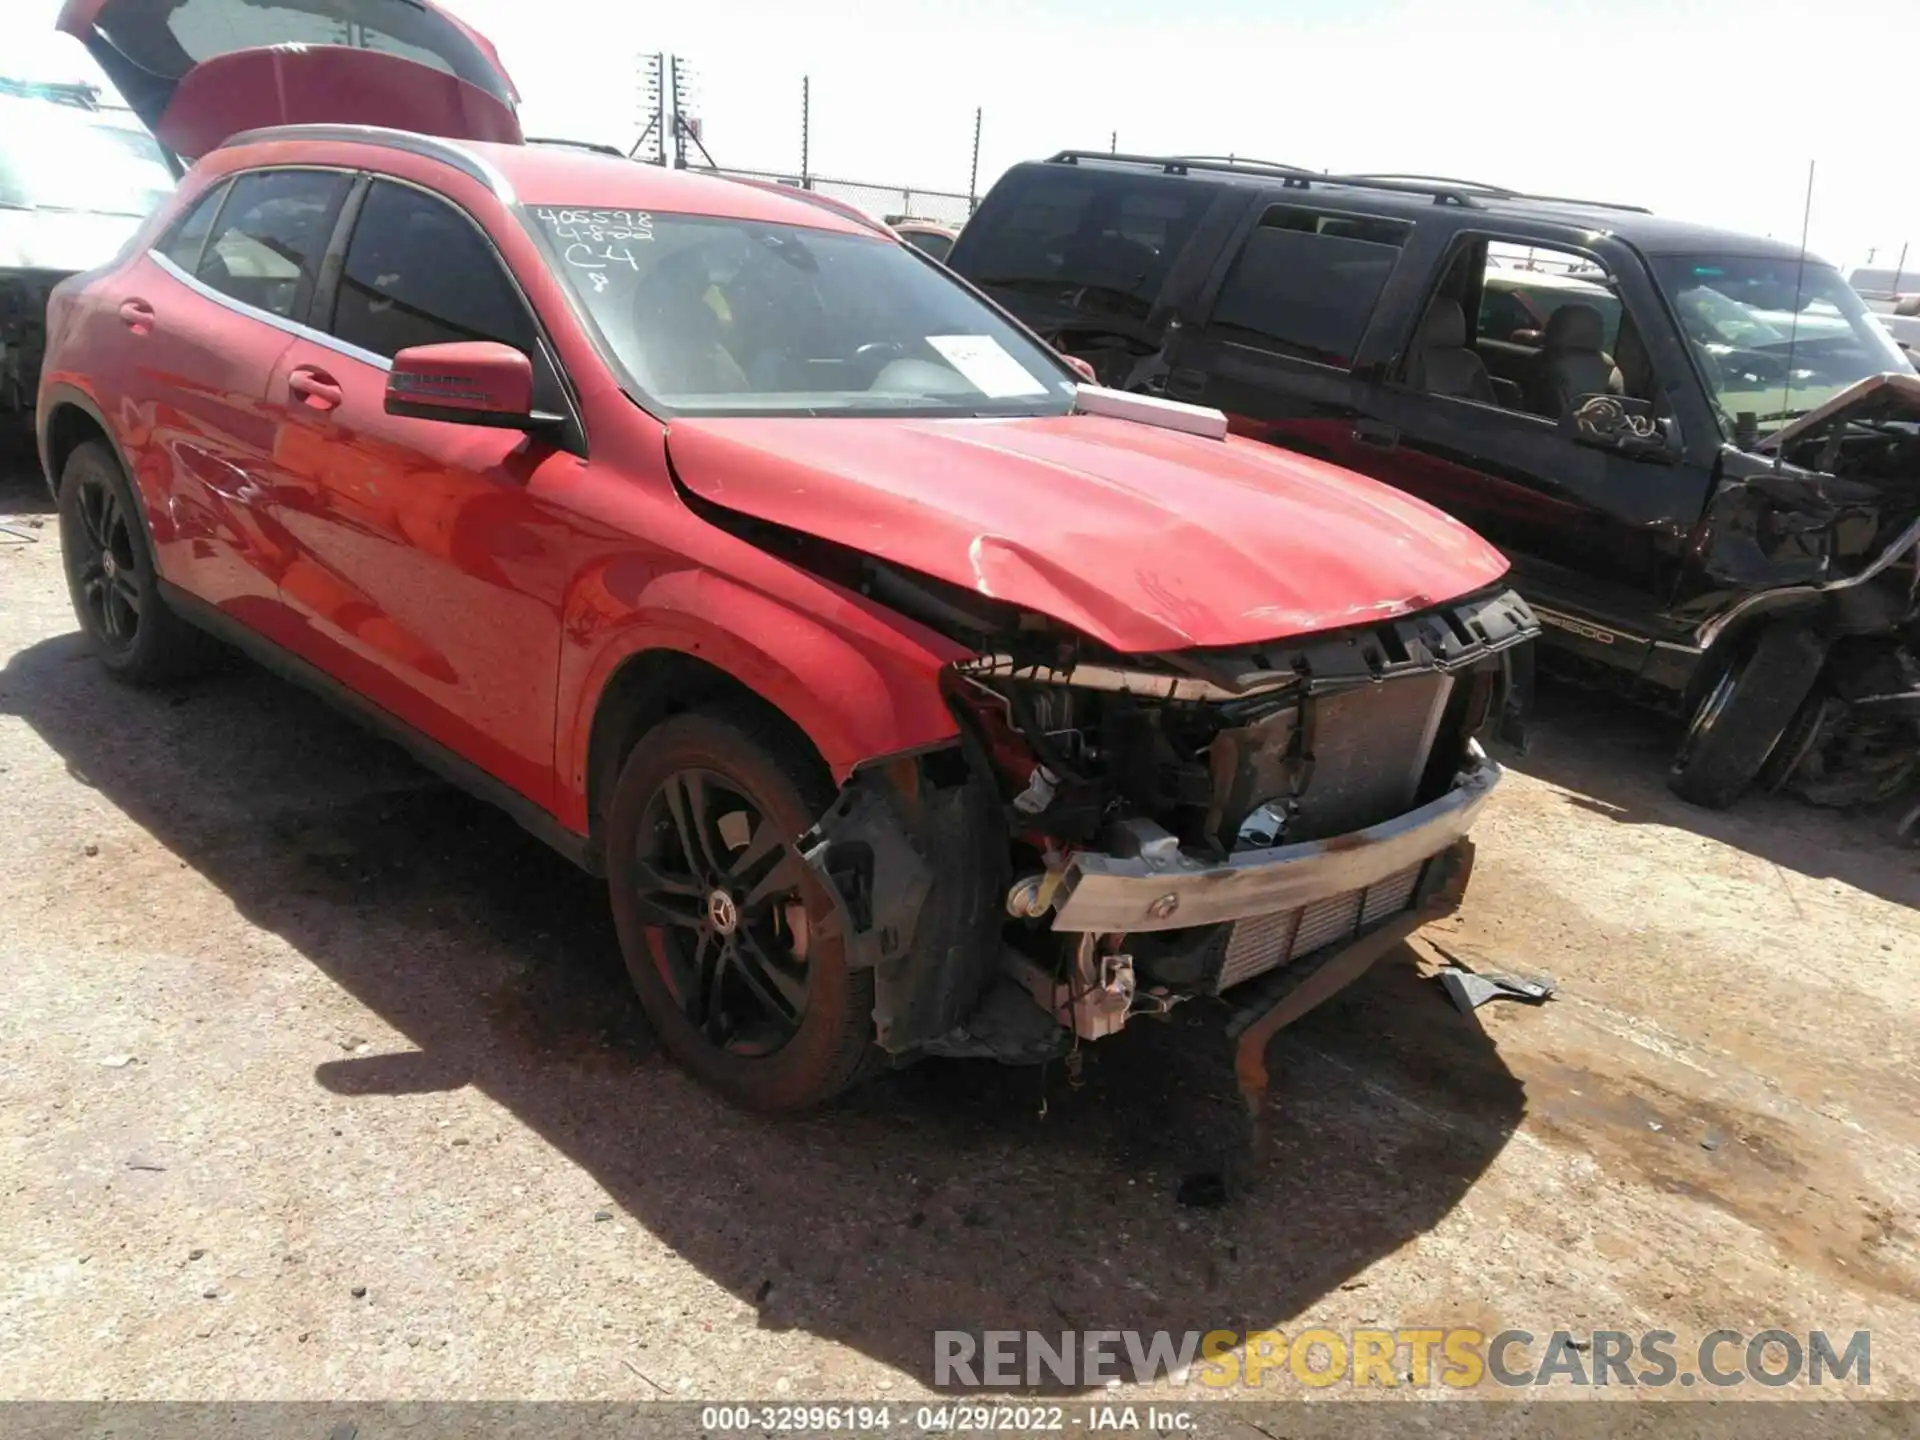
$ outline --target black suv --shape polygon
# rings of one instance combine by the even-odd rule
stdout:
[[[948,263],[1112,386],[1218,407],[1237,432],[1374,476],[1443,507],[1504,549],[1559,664],[1662,698],[1689,717],[1670,780],[1678,794],[1704,805],[1727,806],[1755,779],[1831,804],[1887,797],[1920,774],[1920,377],[1836,270],[1791,246],[1657,217],[1635,207],[1534,196],[1476,183],[1411,176],[1337,176],[1268,163],[1070,151],[1008,171],[963,230]]]

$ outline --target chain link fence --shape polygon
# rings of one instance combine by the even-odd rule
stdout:
[[[968,195],[924,188],[832,179],[815,175],[801,176],[728,167],[714,167],[704,173],[775,182],[795,188],[811,190],[851,204],[882,222],[909,218],[934,221],[959,228],[969,218],[977,202]]]

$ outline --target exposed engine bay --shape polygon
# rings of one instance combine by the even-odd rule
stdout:
[[[1829,512],[1825,532],[1832,537],[1825,574],[1812,586],[1784,588],[1765,613],[1809,611],[1830,639],[1825,670],[1777,745],[1761,780],[1816,804],[1845,807],[1885,801],[1920,784],[1920,376],[1889,374],[1860,383],[1782,431],[1771,446],[1781,461],[1778,485],[1791,486],[1797,479],[1817,493]]]
[[[979,655],[950,668],[946,689],[962,733],[954,748],[862,768],[801,848],[843,902],[848,953],[876,966],[878,1040],[887,1051],[1033,1061],[1114,1032],[1139,1013],[1163,1014],[1188,997],[1219,994],[1352,941],[1417,908],[1453,869],[1436,861],[1455,847],[1498,775],[1474,738],[1516,726],[1538,623],[1517,593],[1497,589],[1396,621],[1240,650],[1141,657],[1111,654],[1037,616],[991,616],[992,603],[864,558],[862,589],[907,613],[979,642]]]

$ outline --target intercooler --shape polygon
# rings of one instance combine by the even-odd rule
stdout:
[[[1421,673],[1312,699],[1311,772],[1286,827],[1283,844],[1336,837],[1395,818],[1412,808],[1451,694],[1454,679],[1446,674]],[[1362,928],[1401,911],[1411,904],[1422,866],[1413,865],[1373,885],[1320,900],[1303,907],[1239,920],[1227,932],[1217,986],[1220,991],[1350,937]]]
[[[1239,920],[1230,926],[1215,992],[1223,992],[1237,984],[1355,935],[1360,929],[1402,911],[1411,904],[1424,861],[1395,874],[1373,886],[1324,899],[1302,908]]]

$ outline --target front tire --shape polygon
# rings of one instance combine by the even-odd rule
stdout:
[[[832,803],[833,786],[816,758],[777,722],[749,713],[674,716],[641,739],[621,771],[607,816],[606,840],[610,899],[625,961],[639,999],[663,1045],[684,1068],[734,1102],[758,1111],[789,1112],[824,1105],[860,1078],[872,1055],[873,974],[847,969],[841,943],[831,940],[832,900],[790,844]]]
[[[1768,626],[1719,673],[1695,709],[1669,775],[1669,788],[1682,799],[1709,809],[1726,809],[1742,795],[1766,765],[1818,680],[1826,658],[1826,642],[1805,626],[1784,622]]]
[[[64,567],[76,616],[102,665],[117,678],[140,686],[183,678],[207,667],[219,657],[216,643],[175,614],[163,600],[142,513],[132,487],[111,449],[102,441],[88,441],[75,448],[62,471],[58,508]]]

